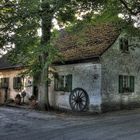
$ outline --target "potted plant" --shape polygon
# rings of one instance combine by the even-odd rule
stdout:
[[[21,98],[20,94],[17,94],[15,98],[15,104],[16,104],[20,105],[21,103]]]

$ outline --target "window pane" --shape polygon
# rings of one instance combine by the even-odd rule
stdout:
[[[130,92],[134,92],[134,79],[135,81],[134,76],[132,76],[120,75],[119,78],[119,93],[122,93],[127,92],[125,93]]]
[[[13,88],[16,89],[21,89],[22,85],[22,82],[21,77],[14,77],[13,80]]]
[[[59,76],[58,89],[63,90],[64,88],[64,76]]]
[[[128,39],[124,38],[120,38],[119,42],[120,48],[121,51],[124,52],[128,52],[129,50],[129,48]]]
[[[119,75],[119,93],[123,93],[123,76],[121,75]]]
[[[65,76],[67,75],[63,76],[65,75],[61,76],[63,75],[59,76],[59,77],[57,80],[55,77],[54,85],[54,89],[58,91],[65,91],[70,92],[72,89],[72,75],[69,75]]]
[[[8,88],[9,86],[9,78],[2,78],[0,79],[1,83],[0,85],[1,87],[2,88]]]
[[[54,81],[54,86],[55,90],[63,90],[64,88],[64,76],[58,76],[58,78],[55,78]]]
[[[66,78],[66,88],[68,92],[72,91],[72,75],[67,75]]]

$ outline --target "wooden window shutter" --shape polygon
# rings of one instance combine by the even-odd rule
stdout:
[[[123,76],[121,75],[119,75],[119,93],[123,93]]]
[[[120,50],[124,51],[123,50],[123,38],[120,38],[119,41]]]
[[[133,92],[134,92],[135,82],[135,77],[134,76],[130,76],[130,91]]]
[[[16,89],[17,87],[17,78],[15,76],[13,79],[13,89]]]
[[[67,86],[67,91],[70,92],[72,91],[72,75],[70,74],[71,75],[67,75],[66,78],[67,82],[66,80]]]
[[[124,39],[124,49],[125,51],[129,51],[128,43],[128,39]]]
[[[9,86],[9,78],[6,78],[6,84],[8,88]]]

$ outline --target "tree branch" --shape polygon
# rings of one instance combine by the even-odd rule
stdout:
[[[123,5],[128,12],[129,10],[129,13],[135,16],[140,12],[139,10],[135,12],[133,11],[134,10],[128,7],[128,3],[124,0],[119,0]]]

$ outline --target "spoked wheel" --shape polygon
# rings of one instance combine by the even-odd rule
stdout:
[[[73,90],[70,95],[69,100],[70,105],[73,111],[85,111],[83,110],[87,109],[89,101],[88,95],[85,90],[84,90],[80,88],[77,88]]]

